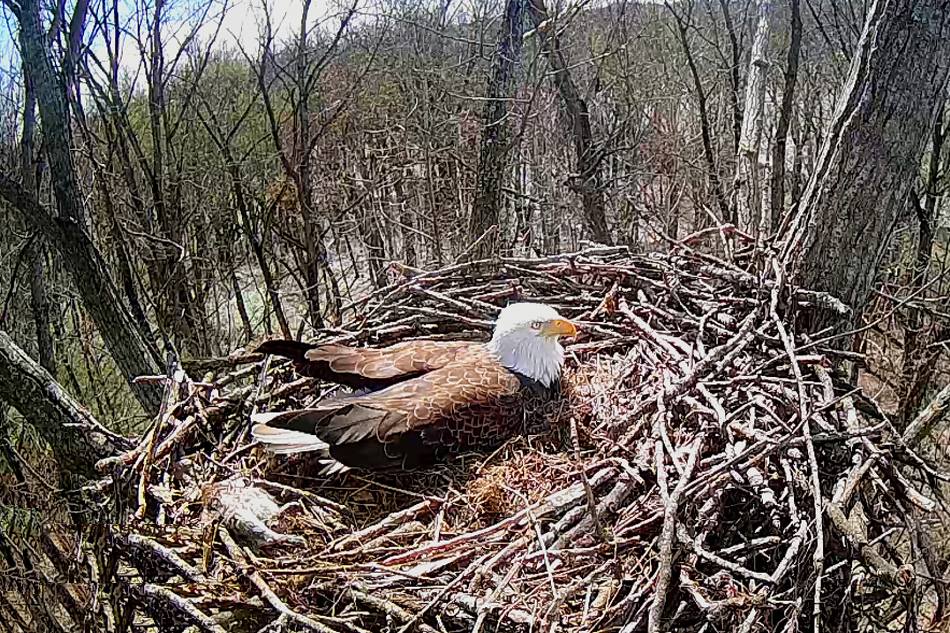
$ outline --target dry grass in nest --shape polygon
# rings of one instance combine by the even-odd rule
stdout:
[[[508,515],[538,502],[577,474],[570,458],[561,453],[547,454],[534,450],[519,447],[506,451],[493,460],[495,464],[484,467],[465,487],[471,504],[485,515]]]

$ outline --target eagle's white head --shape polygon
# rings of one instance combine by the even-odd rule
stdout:
[[[504,366],[550,388],[560,377],[564,356],[564,351],[558,340],[558,336],[574,336],[577,332],[575,325],[564,319],[550,306],[534,303],[516,303],[505,307],[500,313],[496,322],[493,337],[487,347]]]

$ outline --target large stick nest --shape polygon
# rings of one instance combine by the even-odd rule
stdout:
[[[818,309],[842,308],[829,297],[785,287],[773,275],[756,277],[736,266],[683,248],[673,255],[631,256],[622,248],[603,248],[541,260],[499,260],[461,264],[430,273],[391,266],[391,284],[347,309],[350,319],[323,339],[377,345],[413,337],[487,338],[498,307],[514,300],[544,301],[581,325],[582,333],[567,348],[566,403],[549,414],[550,429],[539,435],[515,438],[492,454],[468,454],[427,470],[393,474],[350,472],[321,478],[308,456],[277,458],[248,443],[251,412],[305,406],[331,388],[295,375],[289,363],[237,354],[225,371],[173,373],[163,413],[131,452],[111,462],[111,477],[100,486],[105,496],[130,502],[129,514],[105,541],[127,623],[162,630],[463,631],[830,630],[852,617],[871,626],[917,619],[922,583],[902,542],[935,509],[934,489],[910,481],[934,481],[934,474],[901,443],[887,419],[857,392],[839,387],[832,367],[843,357],[826,341],[810,339],[793,326]]]

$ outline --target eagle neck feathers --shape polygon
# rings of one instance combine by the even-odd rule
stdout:
[[[496,332],[492,339],[487,345],[488,352],[502,365],[513,372],[549,389],[559,381],[564,357],[564,351],[558,340],[519,332]]]

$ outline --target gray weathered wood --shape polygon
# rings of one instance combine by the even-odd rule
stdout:
[[[764,229],[762,200],[763,180],[760,176],[759,159],[764,121],[766,88],[769,66],[767,51],[769,41],[771,4],[770,0],[758,0],[758,24],[753,43],[740,136],[737,151],[737,163],[735,187],[736,201],[735,205],[739,227],[757,236]]]
[[[868,300],[878,266],[897,218],[902,214],[919,169],[921,156],[946,89],[950,59],[950,0],[877,0],[870,8],[860,42],[852,61],[849,79],[843,90],[814,171],[786,238],[783,255],[786,263],[797,269],[802,285],[837,296],[854,309],[855,318],[859,318]]]

